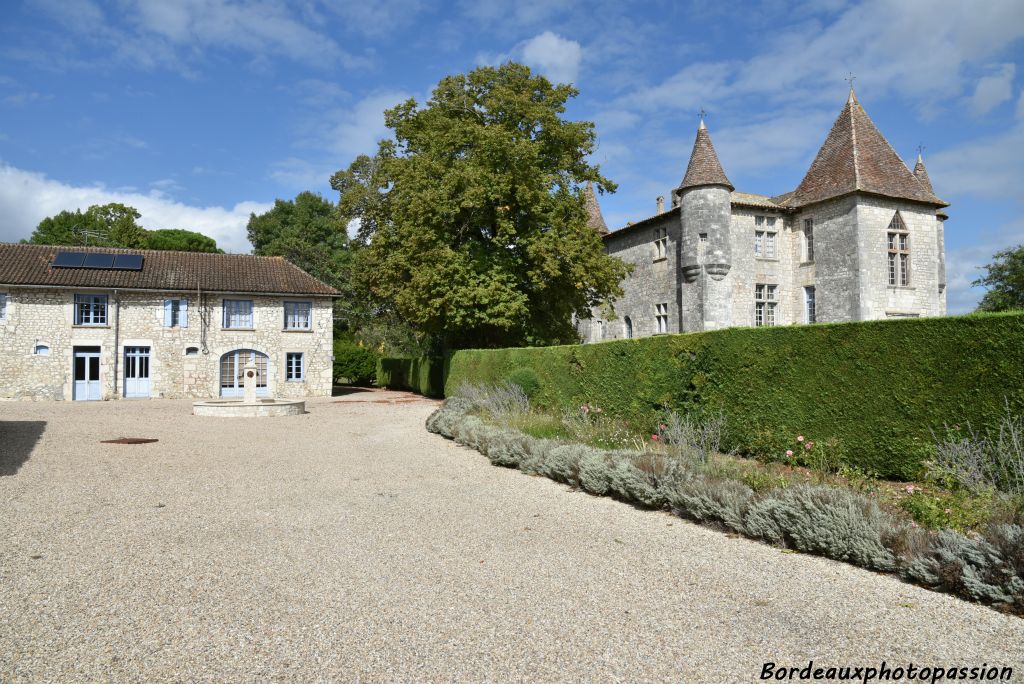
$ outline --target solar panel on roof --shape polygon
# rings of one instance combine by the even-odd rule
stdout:
[[[56,268],[81,268],[84,262],[86,254],[81,252],[58,252],[55,257],[52,266]]]
[[[117,254],[114,260],[112,268],[120,270],[142,270],[144,256],[135,254]]]
[[[87,253],[83,265],[84,268],[109,269],[113,267],[115,255],[113,254],[99,253]]]

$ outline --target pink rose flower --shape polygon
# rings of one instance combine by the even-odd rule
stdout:
[[[907,493],[911,494],[915,492],[917,488],[916,489],[913,485],[909,485],[904,489]]]
[[[651,436],[651,440],[654,441],[658,441],[658,435],[656,434],[652,434]]]
[[[797,437],[797,441],[799,442],[803,442],[804,440],[804,436],[802,435],[798,435]]]
[[[786,452],[786,456],[788,457],[792,457],[794,453],[792,450],[787,450]]]
[[[813,442],[806,442],[804,446],[805,450],[811,450],[813,446]]]

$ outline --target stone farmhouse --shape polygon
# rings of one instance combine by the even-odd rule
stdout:
[[[672,205],[666,211],[663,198],[658,198],[657,214],[609,233],[591,185],[585,191],[591,226],[603,234],[607,252],[635,266],[623,285],[626,294],[615,303],[616,320],[605,321],[598,309],[578,326],[584,342],[744,326],[761,326],[946,315],[944,227],[946,202],[936,197],[920,154],[912,172],[874,125],[852,91],[806,175],[796,190],[774,197],[736,191],[721,165],[702,119],[683,180],[671,193]]]
[[[280,257],[16,244],[0,244],[0,399],[30,399],[101,400],[118,398],[183,397],[203,398],[241,396],[241,368],[251,361],[258,367],[258,394],[279,397],[330,396],[332,385],[333,298],[339,293]]]

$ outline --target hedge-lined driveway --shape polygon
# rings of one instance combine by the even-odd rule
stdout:
[[[0,681],[388,681],[491,680],[756,681],[765,664],[872,667],[1008,665],[1024,675],[1024,620],[839,563],[791,553],[689,524],[675,517],[576,492],[548,480],[491,466],[485,458],[422,429],[434,403],[398,393],[369,392],[310,402],[309,414],[294,418],[217,420],[190,416],[188,402],[0,403]],[[99,442],[124,436],[158,438],[154,444],[127,446]]]

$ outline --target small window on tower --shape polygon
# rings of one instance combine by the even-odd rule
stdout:
[[[667,228],[657,228],[654,233],[654,248],[655,246],[654,260],[658,260],[666,258],[667,254]]]
[[[804,219],[804,262],[814,262],[814,228],[813,219]]]
[[[888,285],[893,286],[909,286],[910,264],[909,232],[900,215],[897,211],[889,225],[887,235],[888,259]]]
[[[668,304],[666,303],[656,304],[656,329],[658,333],[668,333]]]

